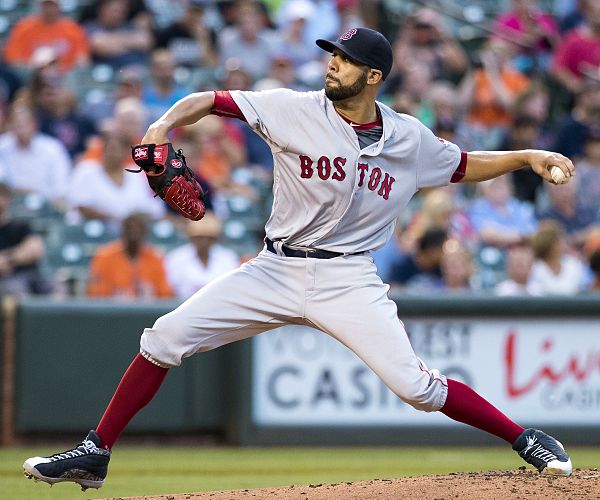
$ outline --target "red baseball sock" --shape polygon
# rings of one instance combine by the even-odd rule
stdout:
[[[448,378],[448,393],[446,401],[440,411],[450,418],[477,428],[484,431],[492,434],[505,440],[512,445],[519,435],[523,432],[523,428],[514,422],[483,398],[468,386],[460,382]]]
[[[107,449],[111,449],[124,429],[136,413],[149,403],[157,392],[167,373],[168,369],[157,366],[138,354],[128,368],[118,386],[96,430],[102,441],[103,446]]]

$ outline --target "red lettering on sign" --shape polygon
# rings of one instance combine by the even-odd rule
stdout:
[[[300,160],[301,174],[301,178],[311,178],[313,174],[313,171],[312,166],[313,162],[311,158],[307,156],[303,155],[298,156]]]
[[[562,368],[553,367],[548,364],[542,363],[529,380],[518,381],[519,377],[517,364],[518,352],[518,336],[512,329],[507,336],[504,352],[506,371],[506,389],[509,397],[514,398],[520,397],[532,391],[541,383],[545,381],[555,384],[572,378],[578,382],[586,380],[595,372],[600,372],[600,351],[592,351],[587,353],[584,359],[580,359],[576,354],[572,354],[566,360]],[[550,352],[555,344],[548,338],[541,346],[541,353]],[[528,363],[533,363],[539,353],[527,352]]]

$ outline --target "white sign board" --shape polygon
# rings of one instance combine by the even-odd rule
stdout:
[[[468,319],[411,320],[404,322],[415,350],[430,368],[438,368],[447,376],[467,383],[512,419],[525,424],[600,425],[600,333],[597,322],[592,320],[538,319],[509,321]],[[256,425],[334,425],[455,425],[452,421],[440,413],[428,414],[416,411],[399,400],[362,361],[344,346],[319,331],[299,326],[290,326],[262,334],[253,339],[252,417]]]

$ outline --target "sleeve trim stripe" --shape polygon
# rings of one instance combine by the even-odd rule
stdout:
[[[460,162],[457,168],[451,178],[450,183],[456,183],[462,180],[466,173],[467,160],[468,156],[467,152],[461,151],[461,157]]]
[[[219,116],[237,118],[246,121],[245,117],[237,104],[231,95],[229,91],[214,91],[214,102],[210,113]]]

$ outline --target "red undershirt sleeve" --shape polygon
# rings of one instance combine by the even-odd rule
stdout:
[[[246,121],[245,117],[231,95],[229,91],[214,91],[214,103],[210,113],[219,116],[237,118]]]
[[[463,179],[466,173],[466,168],[468,155],[467,152],[461,151],[461,159],[459,164],[456,170],[452,176],[450,182],[452,183],[456,183]]]

